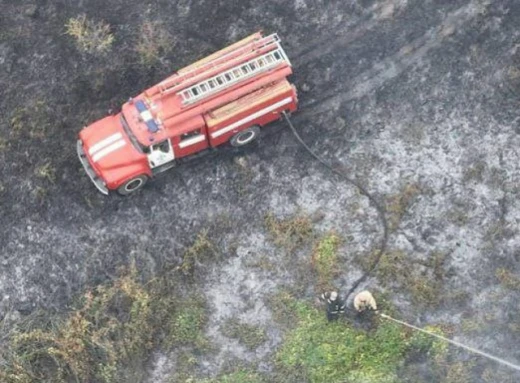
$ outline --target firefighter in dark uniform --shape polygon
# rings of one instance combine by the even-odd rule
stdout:
[[[340,314],[344,314],[345,310],[345,303],[338,295],[337,291],[328,292],[324,293],[321,297],[327,304],[327,318],[329,322],[334,321],[338,319]]]

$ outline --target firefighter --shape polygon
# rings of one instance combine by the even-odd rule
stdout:
[[[378,313],[376,301],[372,295],[369,291],[365,290],[357,294],[354,299],[354,308],[360,313],[365,312],[367,309],[372,310],[376,313]]]
[[[338,319],[340,314],[344,314],[345,310],[345,303],[338,295],[336,291],[328,292],[323,293],[321,297],[327,304],[327,318],[329,322],[334,321]]]

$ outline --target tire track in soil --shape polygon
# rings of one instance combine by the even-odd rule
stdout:
[[[371,69],[356,77],[352,82],[354,84],[351,90],[341,93],[342,88],[329,90],[321,99],[305,103],[300,103],[302,111],[299,115],[306,115],[311,112],[314,114],[327,111],[341,103],[360,98],[383,86],[386,82],[399,76],[409,67],[420,62],[430,51],[440,46],[445,40],[464,25],[472,20],[484,11],[487,6],[491,4],[491,0],[472,0],[466,5],[447,15],[443,23],[401,48],[399,52],[378,63],[374,64]],[[348,44],[357,39],[360,35],[376,25],[376,20],[368,26],[356,29],[352,34],[330,45],[314,51],[309,57],[315,59],[322,55],[329,53],[334,49],[346,48]]]
[[[354,79],[355,86],[348,92],[336,94],[336,90],[319,100],[308,103],[301,103],[302,111],[298,115],[305,115],[310,112],[315,113],[325,112],[335,105],[364,96],[381,87],[385,82],[398,76],[411,66],[422,61],[428,52],[440,46],[445,39],[454,34],[456,30],[479,15],[490,4],[490,0],[475,0],[449,14],[440,25],[400,49],[398,53],[376,64],[368,71]],[[345,301],[366,280],[377,267],[383,254],[386,250],[389,235],[385,210],[373,196],[356,180],[352,179],[345,173],[329,164],[317,155],[303,140],[287,117],[287,122],[294,136],[309,153],[314,158],[333,173],[357,188],[368,198],[378,212],[383,228],[382,238],[374,262],[367,271],[356,280],[345,296]],[[380,19],[390,17],[394,12],[395,6],[406,5],[407,1],[397,1],[388,2],[381,6],[382,11],[379,17],[374,17],[370,23],[356,29],[346,37],[333,44],[323,45],[324,41],[315,43],[298,57],[305,57],[304,63],[314,60],[337,49],[343,48],[376,26]],[[313,48],[317,46],[322,46],[321,50]]]
[[[353,30],[351,25],[347,25],[338,32],[324,37],[312,42],[300,51],[295,52],[293,61],[297,61],[300,65],[308,63],[320,58],[322,56],[331,53],[335,50],[343,48],[372,30],[379,26],[381,20],[388,19],[399,13],[406,7],[408,0],[389,0],[375,6],[370,16],[360,20]]]

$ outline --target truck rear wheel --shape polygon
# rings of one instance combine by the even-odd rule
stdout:
[[[255,125],[248,128],[236,134],[231,138],[230,142],[233,147],[239,147],[247,144],[251,142],[257,138],[260,132],[260,127]]]
[[[141,175],[127,181],[117,189],[117,192],[121,195],[126,196],[142,188],[146,183],[148,179],[149,178],[145,175]]]

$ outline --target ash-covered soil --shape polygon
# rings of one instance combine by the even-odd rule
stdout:
[[[414,299],[407,287],[373,274],[361,287],[385,291],[404,317],[414,324],[446,323],[457,340],[520,364],[519,290],[503,279],[505,269],[511,279],[520,275],[519,182],[520,3],[514,0],[336,0],[272,0],[267,2],[228,0],[126,1],[0,0],[0,226],[0,316],[15,321],[39,308],[63,311],[84,288],[112,279],[117,269],[135,260],[145,278],[157,274],[166,265],[174,264],[199,232],[206,229],[218,246],[222,259],[202,265],[198,281],[211,305],[207,334],[220,348],[199,361],[198,373],[213,377],[223,366],[240,361],[256,364],[261,372],[271,370],[269,356],[282,340],[282,330],[274,323],[266,298],[282,287],[298,285],[301,298],[312,300],[319,292],[301,269],[309,265],[308,251],[287,260],[269,238],[263,219],[268,212],[283,218],[299,213],[314,216],[317,230],[334,230],[344,238],[341,248],[342,273],[337,282],[346,291],[364,273],[363,263],[377,248],[383,230],[376,210],[358,190],[330,173],[305,152],[282,122],[271,125],[257,142],[241,150],[224,148],[160,176],[140,193],[129,198],[103,197],[90,183],[75,156],[75,140],[79,130],[125,100],[184,65],[257,30],[279,33],[294,67],[293,81],[299,89],[300,110],[292,120],[311,149],[361,183],[386,207],[391,227],[387,253],[406,257],[405,271],[436,280],[435,304]],[[68,19],[83,14],[109,24],[116,41],[105,56],[82,55],[64,29]],[[139,38],[139,25],[148,20],[161,23],[171,39],[172,49],[151,65],[141,65],[135,47]],[[231,317],[267,328],[267,341],[253,352],[221,333],[221,325]],[[520,379],[513,371],[456,350],[452,357],[474,365],[472,382],[512,382]],[[150,361],[149,382],[162,382],[175,367],[175,356],[159,353]],[[273,268],[257,267],[260,259],[274,264]],[[443,260],[433,271],[431,260],[436,256]]]

